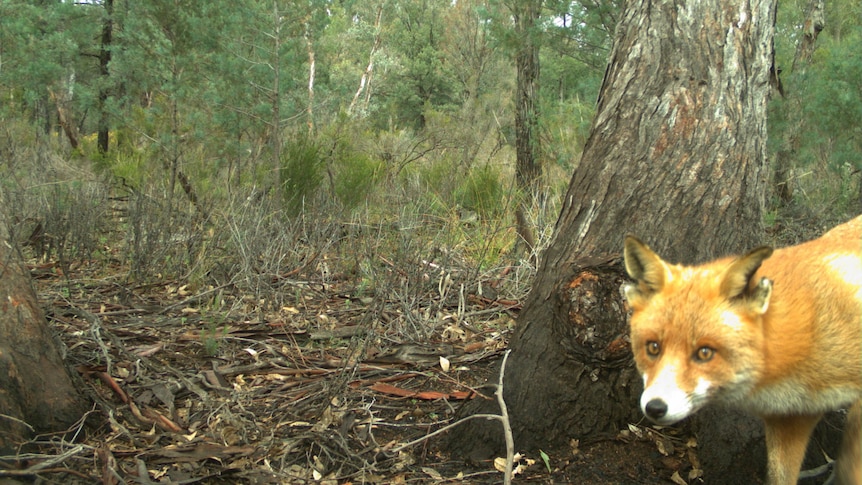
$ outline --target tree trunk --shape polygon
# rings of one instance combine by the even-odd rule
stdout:
[[[775,0],[711,0],[700,2],[635,0],[628,2],[617,29],[617,35],[598,100],[597,112],[580,164],[571,181],[551,245],[544,254],[534,286],[525,303],[512,341],[505,393],[518,451],[565,447],[570,439],[588,439],[607,432],[615,433],[641,418],[637,403],[642,385],[632,361],[628,340],[627,308],[619,292],[624,278],[620,257],[624,235],[634,232],[671,261],[693,263],[760,244],[766,175],[766,118]],[[480,458],[499,452],[503,442],[498,423],[482,423],[456,430],[449,443],[453,452]],[[464,414],[495,411],[493,403],[479,398],[465,407]]]
[[[307,123],[309,140],[313,137],[315,129],[314,114],[314,87],[316,70],[315,53],[311,33],[311,18],[305,20],[305,28],[304,37],[309,65],[309,71],[307,91],[308,95],[307,108]]]
[[[5,222],[0,218],[0,415],[0,453],[5,454],[13,452],[34,433],[62,431],[77,421],[89,409],[86,400],[77,391],[63,363],[60,350],[62,344],[55,340],[39,306],[31,284],[29,274],[23,266],[17,253],[13,248]]]
[[[278,0],[274,0],[273,4],[274,8],[274,31],[272,35],[273,45],[273,60],[272,64],[273,74],[271,120],[272,137],[270,141],[272,150],[274,178],[273,196],[278,203],[282,203],[284,194],[281,155],[283,141],[282,136],[280,106],[281,102],[280,63],[281,37],[283,22],[279,7]]]
[[[113,0],[104,0],[105,17],[103,19],[99,57],[99,68],[102,84],[99,88],[98,98],[99,104],[99,116],[97,140],[98,153],[105,155],[109,149],[109,117],[107,105],[108,95],[108,84],[110,79],[109,66],[111,59],[111,49],[113,29]]]
[[[374,58],[377,50],[381,43],[381,28],[380,28],[383,9],[383,2],[378,6],[375,21],[375,38],[370,50],[369,61],[360,79],[359,86],[347,110],[348,115],[352,115],[358,100],[363,91],[366,91],[366,95],[362,114],[363,116],[367,114],[368,103],[370,102],[370,94],[371,90],[370,85],[374,64]]]
[[[542,7],[542,0],[530,0],[523,2],[514,2],[511,7],[514,16],[515,32],[519,43],[516,53],[516,65],[517,75],[515,124],[516,162],[515,178],[517,187],[521,193],[516,208],[516,226],[518,234],[527,247],[527,252],[532,254],[534,249],[533,229],[526,223],[525,211],[536,191],[541,172],[539,161],[538,99],[539,91],[539,45],[537,41],[536,26]]]
[[[537,110],[539,71],[539,45],[536,39],[536,25],[541,9],[542,0],[528,0],[530,1],[516,3],[513,10],[516,34],[519,40],[516,56],[517,79],[515,124],[516,136],[516,178],[519,189],[530,192],[533,188],[541,173],[538,161],[539,142],[538,137],[538,114]]]

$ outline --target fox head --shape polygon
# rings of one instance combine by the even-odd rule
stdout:
[[[772,248],[762,246],[737,259],[728,258],[693,267],[669,264],[638,239],[629,235],[625,240],[624,253],[626,271],[635,282],[625,287],[625,294],[633,313],[631,319],[631,340],[636,364],[644,380],[644,390],[640,403],[644,415],[659,424],[672,424],[692,414],[708,402],[718,400],[731,402],[744,396],[753,386],[765,358],[757,350],[762,344],[761,317],[767,312],[773,283],[765,277],[754,283],[752,279],[762,262],[772,254]]]

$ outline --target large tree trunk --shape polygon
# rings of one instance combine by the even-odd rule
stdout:
[[[597,106],[597,113],[579,166],[570,183],[552,243],[544,255],[534,286],[522,309],[506,372],[505,393],[518,451],[565,446],[570,439],[589,438],[605,432],[614,433],[641,418],[637,403],[642,385],[633,365],[627,336],[626,308],[619,291],[624,277],[619,258],[625,234],[635,233],[671,261],[692,263],[761,244],[766,172],[766,118],[775,0],[712,0],[697,2],[631,0],[622,15]],[[449,441],[453,451],[478,458],[499,452],[503,441],[498,423],[488,422],[457,430]],[[479,399],[466,406],[465,413],[494,412],[494,403]]]
[[[31,285],[29,274],[22,265],[10,239],[5,222],[0,218],[0,415],[0,453],[5,454],[13,451],[34,433],[63,431],[78,420],[88,408],[86,401],[77,391],[63,363],[58,342],[51,333]]]

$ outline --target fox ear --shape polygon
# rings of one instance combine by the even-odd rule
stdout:
[[[627,285],[625,289],[626,298],[631,302],[639,298],[644,298],[661,291],[666,281],[668,270],[665,262],[645,244],[635,237],[630,235],[625,238],[624,253],[625,268],[629,276],[636,281],[636,285]]]
[[[735,260],[726,271],[720,286],[720,292],[726,299],[735,299],[743,297],[749,300],[753,311],[760,313],[765,312],[771,295],[772,282],[766,278],[762,278],[756,287],[750,289],[752,277],[759,268],[764,260],[771,256],[773,249],[769,247],[760,247]]]

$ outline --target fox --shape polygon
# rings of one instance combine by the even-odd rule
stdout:
[[[848,407],[847,421],[834,472],[839,483],[862,485],[862,332],[862,215],[834,228],[817,239],[777,250],[764,245],[738,257],[727,257],[693,267],[667,263],[638,238],[628,235],[624,243],[624,268],[632,280],[622,288],[631,312],[629,330],[635,364],[645,383],[639,404],[644,415],[658,425],[671,425],[693,414],[710,402],[738,407],[763,419],[767,449],[767,482],[772,485],[796,485],[810,436],[816,424],[827,411]]]

